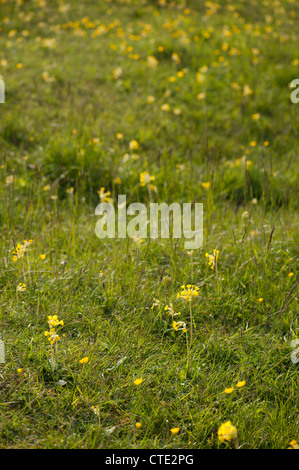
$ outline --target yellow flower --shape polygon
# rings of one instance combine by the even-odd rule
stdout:
[[[17,69],[21,69],[23,66],[23,64],[22,63],[18,63],[16,66]]]
[[[177,428],[171,428],[170,430],[172,434],[177,434],[179,432],[180,428],[176,427]]]
[[[181,60],[178,54],[177,53],[173,53],[171,57],[173,61],[177,64],[180,64],[181,62]]]
[[[181,292],[177,294],[177,298],[182,298],[187,301],[191,301],[192,299],[192,297],[197,297],[198,295],[199,288],[197,286],[193,285],[187,285],[187,287],[184,285],[182,285],[181,288]]]
[[[202,182],[202,187],[205,189],[209,189],[211,185],[211,182],[204,182],[203,184]]]
[[[121,133],[116,133],[116,138],[119,140],[123,139],[123,134]]]
[[[177,323],[174,319],[172,325],[175,331],[180,331],[180,330],[184,332],[188,331],[186,329],[186,324],[182,321],[178,321]]]
[[[270,143],[269,141],[264,141],[264,146],[267,147],[271,144]]]
[[[150,67],[153,68],[157,67],[157,66],[159,62],[154,56],[148,56],[147,58],[147,62]]]
[[[162,111],[167,112],[170,110],[170,105],[166,103],[162,105],[161,108]]]
[[[234,387],[230,387],[232,388],[225,388],[224,392],[228,394],[230,394],[234,391]]]
[[[215,254],[211,255],[208,253],[205,254],[205,257],[208,258],[208,263],[212,270],[214,270],[215,267],[219,256],[219,250],[215,249],[214,248],[213,253]]]
[[[155,97],[151,95],[147,96],[147,100],[146,98],[147,104],[151,104],[155,101]]]
[[[291,272],[288,274],[288,277],[292,277],[294,274],[295,273]]]
[[[258,301],[259,302],[261,302],[259,303],[263,302],[263,298],[259,298]]]
[[[260,113],[256,113],[251,116],[253,120],[259,120],[261,116]]]
[[[33,240],[24,240],[23,243],[24,244],[18,243],[14,251],[12,252],[13,256],[13,261],[15,262],[19,259],[23,257],[25,252],[27,252],[28,248],[33,242]]]
[[[111,195],[110,191],[105,192],[105,188],[103,187],[101,187],[97,192],[99,195],[102,203],[105,202],[110,203],[112,202],[112,198],[109,196]]]
[[[83,357],[85,358],[82,358],[79,362],[83,364],[86,364],[89,360],[89,358],[87,357]]]
[[[17,287],[17,291],[20,292],[26,291],[26,284],[22,283],[19,283]]]
[[[246,84],[243,88],[243,96],[245,97],[251,95],[253,92],[251,88],[247,85]]]
[[[23,374],[23,369],[22,368],[18,368],[17,371],[17,372],[21,374],[22,372]]]
[[[287,448],[289,449],[299,449],[299,445],[297,441],[295,440],[293,440],[289,443],[290,447]]]
[[[255,147],[256,146],[256,142],[255,141],[252,141],[248,144],[252,147]]]
[[[141,173],[140,174],[140,184],[142,187],[150,183],[150,182],[155,180],[155,177],[148,174],[150,173],[146,172],[143,172]]]
[[[113,69],[112,76],[112,78],[116,80],[122,75],[123,71],[121,67],[117,67],[114,71]]]
[[[201,92],[203,93],[199,93],[197,96],[198,100],[201,100],[205,98],[206,97],[205,93]],[[205,184],[207,184],[206,182]]]
[[[139,429],[143,426],[142,425],[140,422],[136,422],[136,428]]]
[[[237,438],[237,431],[236,427],[232,425],[231,421],[227,421],[220,426],[218,430],[218,437],[220,442],[229,441],[230,441],[233,439]]]
[[[243,381],[240,381],[235,385],[239,388],[244,387],[246,383],[246,382],[244,379]]]
[[[40,254],[40,259],[43,260],[46,258],[46,254]]]
[[[137,379],[134,381],[135,386],[136,385],[140,385],[143,381],[143,379],[141,378]]]
[[[129,144],[130,151],[131,150],[138,150],[139,146],[138,142],[135,140],[131,140]]]

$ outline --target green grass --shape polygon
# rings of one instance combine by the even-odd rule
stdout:
[[[298,439],[298,364],[291,362],[291,341],[298,338],[298,159],[299,105],[291,104],[289,83],[298,76],[299,6],[293,1],[219,1],[207,6],[201,1],[74,1],[34,0],[2,1],[0,5],[0,73],[6,84],[6,103],[0,105],[0,225],[0,334],[6,349],[6,362],[0,365],[0,448],[235,448],[235,442],[221,444],[216,433],[221,424],[229,420],[237,427],[240,448],[287,448],[291,440]],[[128,202],[202,202],[204,206],[204,246],[188,255],[182,240],[146,239],[140,245],[131,240],[99,240],[95,234],[95,207],[100,201],[97,191],[103,186],[116,202],[118,194],[126,194]],[[65,322],[60,328],[55,367],[51,369],[51,346],[44,335],[49,315],[56,315]],[[199,296],[192,299],[193,337],[191,346],[189,306],[176,297],[183,283],[199,286]],[[174,330],[164,307],[171,303],[187,326],[187,334]],[[26,238],[34,240],[26,256],[14,263],[11,251]],[[140,173],[146,171],[155,178],[156,193],[140,186]],[[220,251],[216,272],[210,269],[205,254],[216,248]],[[133,158],[128,143],[134,139],[139,142],[138,158]],[[146,57],[155,56],[159,64],[151,69]],[[26,292],[17,292],[18,283],[26,283]],[[118,67],[123,70],[118,79],[112,76]],[[236,382],[246,380],[246,386],[238,390]],[[180,56],[180,64],[172,60],[174,52]],[[133,380],[143,377],[143,384],[136,386]],[[176,426],[181,429],[173,436],[170,430]],[[235,388],[232,394],[223,393],[230,386]],[[169,111],[161,111],[162,104],[169,104]],[[161,304],[151,309],[155,297]],[[78,362],[88,355],[88,364]],[[156,97],[150,105],[147,96]],[[211,182],[209,190],[201,184]]]

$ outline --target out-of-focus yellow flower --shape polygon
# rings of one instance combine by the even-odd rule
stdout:
[[[236,427],[232,425],[231,421],[227,421],[220,426],[218,430],[218,438],[220,442],[228,441],[229,442],[233,439],[237,438],[237,429]]]
[[[19,292],[23,292],[26,291],[26,284],[22,283],[19,283],[17,287],[17,291]]]
[[[246,383],[246,382],[244,379],[243,381],[240,381],[235,385],[239,388],[244,387]]]
[[[140,174],[140,184],[143,188],[146,184],[149,184],[150,182],[155,180],[155,177],[150,175],[148,172],[143,172],[141,173]]]
[[[251,116],[253,120],[259,120],[261,116],[260,113],[254,113],[256,114],[252,114],[252,116]]]
[[[253,92],[251,88],[247,85],[246,84],[243,88],[243,96],[245,97],[251,95]]]
[[[170,430],[173,435],[177,434],[179,432],[180,428],[176,427],[177,428],[171,428]]]
[[[139,385],[143,382],[143,379],[141,378],[134,380],[134,384],[138,386]]]
[[[85,357],[83,358],[79,361],[81,364],[86,364],[89,360],[89,358],[87,357]]]
[[[147,62],[150,67],[153,68],[157,67],[157,66],[159,62],[154,56],[148,56],[147,58]]]
[[[146,98],[147,104],[151,104],[155,101],[155,97],[151,95],[147,96],[147,100]]]
[[[231,394],[234,390],[234,387],[230,387],[232,388],[225,388],[224,392],[227,394]]]
[[[139,422],[135,422],[137,423],[135,425],[137,429],[140,429],[142,426],[143,425]]]
[[[117,68],[113,70],[112,74],[112,78],[115,80],[116,80],[121,77],[121,76],[123,72],[122,68],[121,67],[117,67]]]
[[[290,448],[289,446],[288,449],[299,449],[299,445],[297,441],[296,440],[292,440],[289,444]]]
[[[43,260],[46,258],[46,254],[40,254],[40,259]]]
[[[209,189],[211,186],[211,182],[204,182],[203,181],[202,186],[204,189]]]
[[[137,150],[139,149],[139,145],[137,141],[133,139],[133,141],[132,139],[129,143],[129,146],[130,150]]]

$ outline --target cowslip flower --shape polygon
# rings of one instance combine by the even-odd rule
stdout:
[[[178,321],[177,323],[174,319],[172,325],[174,330],[177,331],[183,331],[185,333],[187,332],[186,325],[183,321]]]
[[[182,298],[187,301],[191,301],[192,299],[192,297],[197,297],[198,295],[199,288],[197,286],[193,285],[186,285],[188,286],[182,285],[181,288],[181,292],[177,294],[177,298]]]
[[[53,345],[59,341],[60,339],[59,335],[56,334],[55,328],[50,328],[50,330],[49,331],[45,331],[44,335],[47,337],[50,342],[51,345]]]
[[[53,345],[59,341],[60,339],[59,335],[56,332],[55,327],[60,325],[63,326],[64,324],[63,320],[59,320],[56,314],[53,316],[48,316],[49,331],[45,331],[44,334],[47,338],[51,345]]]
[[[220,442],[228,441],[229,442],[233,439],[237,438],[237,429],[236,427],[232,425],[231,421],[227,421],[220,426],[218,430],[218,438]]]
[[[160,301],[155,298],[153,298],[153,303],[151,307],[152,311],[154,308],[155,307],[156,307],[160,305]]]
[[[28,248],[33,242],[33,240],[24,240],[23,243],[24,244],[18,243],[16,247],[12,252],[13,256],[13,261],[16,262],[16,261],[24,256],[25,252],[27,252]]]
[[[48,322],[50,327],[55,327],[59,325],[63,326],[64,324],[63,320],[60,320],[59,322],[57,315],[53,315],[55,316],[48,316]]]
[[[150,175],[148,172],[143,172],[141,173],[140,174],[140,184],[143,188],[146,184],[149,184],[150,182],[155,180],[155,177]]]
[[[111,193],[110,192],[110,191],[105,192],[105,188],[103,187],[102,187],[96,192],[99,194],[101,201],[101,203],[105,202],[110,203],[112,202],[112,198],[110,198]]]
[[[17,291],[20,292],[26,291],[26,284],[22,283],[19,283],[17,287]]]
[[[135,425],[137,429],[140,429],[142,426],[143,425],[139,422],[135,422],[137,423]]]
[[[213,255],[208,253],[205,254],[205,257],[208,258],[208,263],[212,270],[214,270],[216,264],[219,256],[219,250],[215,249],[213,251]]]
[[[164,311],[166,311],[168,315],[172,316],[172,317],[181,315],[181,312],[178,312],[176,313],[173,308],[173,304],[171,302],[170,304],[165,306]]]

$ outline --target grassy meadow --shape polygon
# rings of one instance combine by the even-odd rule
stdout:
[[[299,104],[292,104],[290,83],[299,76],[299,3],[293,0],[218,0],[212,1],[190,0],[0,0],[0,75],[5,84],[5,103],[0,104],[0,338],[5,347],[5,361],[0,364],[0,448],[211,449],[298,448],[298,365],[293,341],[299,338],[298,310],[299,180]],[[95,233],[95,208],[102,201],[116,201],[119,194],[126,195],[128,202],[204,203],[204,241],[200,250],[184,250],[184,239],[99,239]],[[230,421],[223,438],[221,426]],[[189,293],[179,298],[183,285]]]

